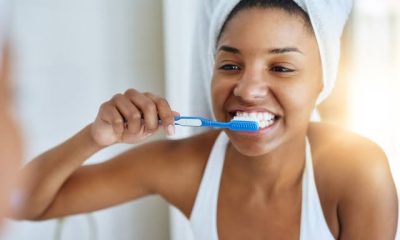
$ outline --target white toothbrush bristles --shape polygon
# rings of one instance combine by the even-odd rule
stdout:
[[[256,123],[260,124],[260,122],[257,118],[251,117],[240,117],[236,116],[231,120],[234,121],[247,121],[258,122]]]

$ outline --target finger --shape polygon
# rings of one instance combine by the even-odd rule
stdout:
[[[124,129],[123,124],[123,118],[114,105],[109,102],[103,105],[102,104],[100,118],[104,121],[112,126],[115,133],[119,136],[122,134]]]
[[[121,94],[117,94],[112,99],[117,108],[117,109],[123,116],[125,120],[126,124],[126,129],[130,132],[128,133],[136,134],[140,133],[142,123],[141,122],[141,114],[138,108],[125,96]]]
[[[148,97],[141,93],[140,93],[133,89],[129,89],[125,94],[134,105],[139,109],[142,114],[143,118],[144,118],[145,130],[147,133],[151,133],[155,132],[158,128],[158,118],[157,109],[155,103]]]
[[[174,135],[175,131],[174,116],[169,104],[165,99],[155,95],[148,93],[147,96],[152,99],[155,104],[156,104],[158,115],[162,123],[164,129],[168,135]]]

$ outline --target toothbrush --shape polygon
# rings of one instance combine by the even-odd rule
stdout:
[[[200,117],[178,116],[175,119],[175,125],[195,127],[206,127],[223,128],[227,128],[234,131],[242,131],[253,132],[258,131],[259,127],[259,122],[256,118],[240,117],[235,117],[229,122],[222,122],[214,121],[204,118]]]

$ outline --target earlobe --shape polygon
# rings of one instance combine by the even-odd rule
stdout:
[[[324,83],[322,75],[319,79],[318,84],[318,94],[321,94],[323,90],[324,86]]]
[[[319,85],[319,94],[321,94],[323,90],[324,86],[324,85],[321,80],[321,83]]]
[[[318,82],[318,86],[316,90],[317,90],[316,92],[316,96],[317,106],[318,104],[318,99],[323,91],[324,87],[324,85],[322,79]]]

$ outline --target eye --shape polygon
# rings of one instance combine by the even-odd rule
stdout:
[[[271,71],[281,73],[290,73],[296,71],[292,69],[291,69],[281,66],[275,66],[271,68]]]
[[[224,65],[218,68],[221,70],[228,71],[238,71],[242,69],[237,65],[231,64],[227,64],[225,65]]]

